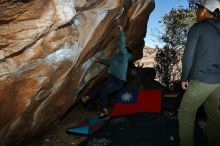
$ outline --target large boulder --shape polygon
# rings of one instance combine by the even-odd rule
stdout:
[[[126,33],[126,40],[127,44],[133,51],[136,59],[141,57],[144,44],[143,40],[146,34],[147,23],[149,15],[154,8],[154,0],[0,0],[0,118],[0,146],[10,145],[11,146],[19,144],[37,135],[41,134],[58,122],[67,111],[75,102],[79,93],[87,85],[105,68],[102,65],[94,64],[93,59],[95,57],[109,58],[112,52],[117,48],[116,26],[119,22],[123,27]]]

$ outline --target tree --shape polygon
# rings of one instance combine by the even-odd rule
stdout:
[[[157,76],[162,84],[164,84],[167,88],[168,89],[172,89],[173,85],[174,82],[180,78],[181,70],[181,63],[183,51],[187,38],[187,34],[189,29],[195,22],[195,9],[192,8],[194,7],[186,8],[188,9],[181,7],[174,9],[174,8],[167,14],[165,14],[162,18],[160,22],[163,26],[164,28],[164,32],[160,35],[158,39],[159,39],[165,43],[164,47],[161,49],[162,48],[157,48],[157,52],[155,60],[156,62],[155,68],[157,73]]]
[[[187,34],[189,29],[195,22],[195,11],[192,9],[185,9],[182,7],[180,7],[176,9],[173,8],[168,14],[165,14],[160,22],[163,26],[164,28],[164,32],[161,37],[162,41],[166,44],[166,48],[167,46],[172,49],[177,50],[180,48],[184,48],[187,38]]]
[[[179,62],[178,56],[176,51],[172,49],[167,48],[167,46],[166,45],[163,49],[159,48],[155,48],[157,49],[157,51],[155,59],[156,62],[155,69],[160,82],[168,89],[172,89],[173,85],[173,81],[177,80],[175,78],[177,75],[176,71],[172,71],[175,69],[178,69],[174,66],[177,66],[177,62]]]
[[[199,3],[200,3],[200,0],[188,0],[189,6],[189,8],[194,9],[195,9],[198,7],[194,4]]]

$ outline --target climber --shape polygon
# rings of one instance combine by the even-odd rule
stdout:
[[[108,105],[108,95],[122,88],[123,84],[126,80],[126,79],[128,64],[131,59],[131,54],[129,53],[129,49],[130,48],[126,47],[125,38],[125,34],[124,34],[122,26],[118,25],[117,28],[120,32],[119,33],[118,47],[114,53],[111,59],[112,60],[106,60],[97,58],[95,61],[96,63],[100,63],[105,65],[109,67],[108,72],[108,80],[103,83],[95,89],[89,95],[85,96],[82,97],[81,100],[83,103],[87,103],[88,101],[92,99],[98,95],[100,95],[100,107],[101,111],[98,117],[101,119],[109,116]]]

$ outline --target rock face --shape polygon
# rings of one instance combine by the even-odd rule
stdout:
[[[116,27],[117,23],[122,25],[126,33],[126,40],[127,44],[134,52],[134,58],[140,58],[142,53],[148,18],[154,7],[154,0],[0,0],[0,118],[0,146],[9,145],[11,146],[19,144],[44,132],[49,128],[58,122],[67,111],[75,102],[81,90],[95,77],[100,74],[104,67],[93,62],[94,57],[110,58],[111,54],[117,47],[117,35],[118,31]]]

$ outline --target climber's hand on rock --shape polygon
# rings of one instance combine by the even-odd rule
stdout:
[[[115,27],[118,27],[120,31],[123,31],[123,27],[121,25],[119,25]]]

